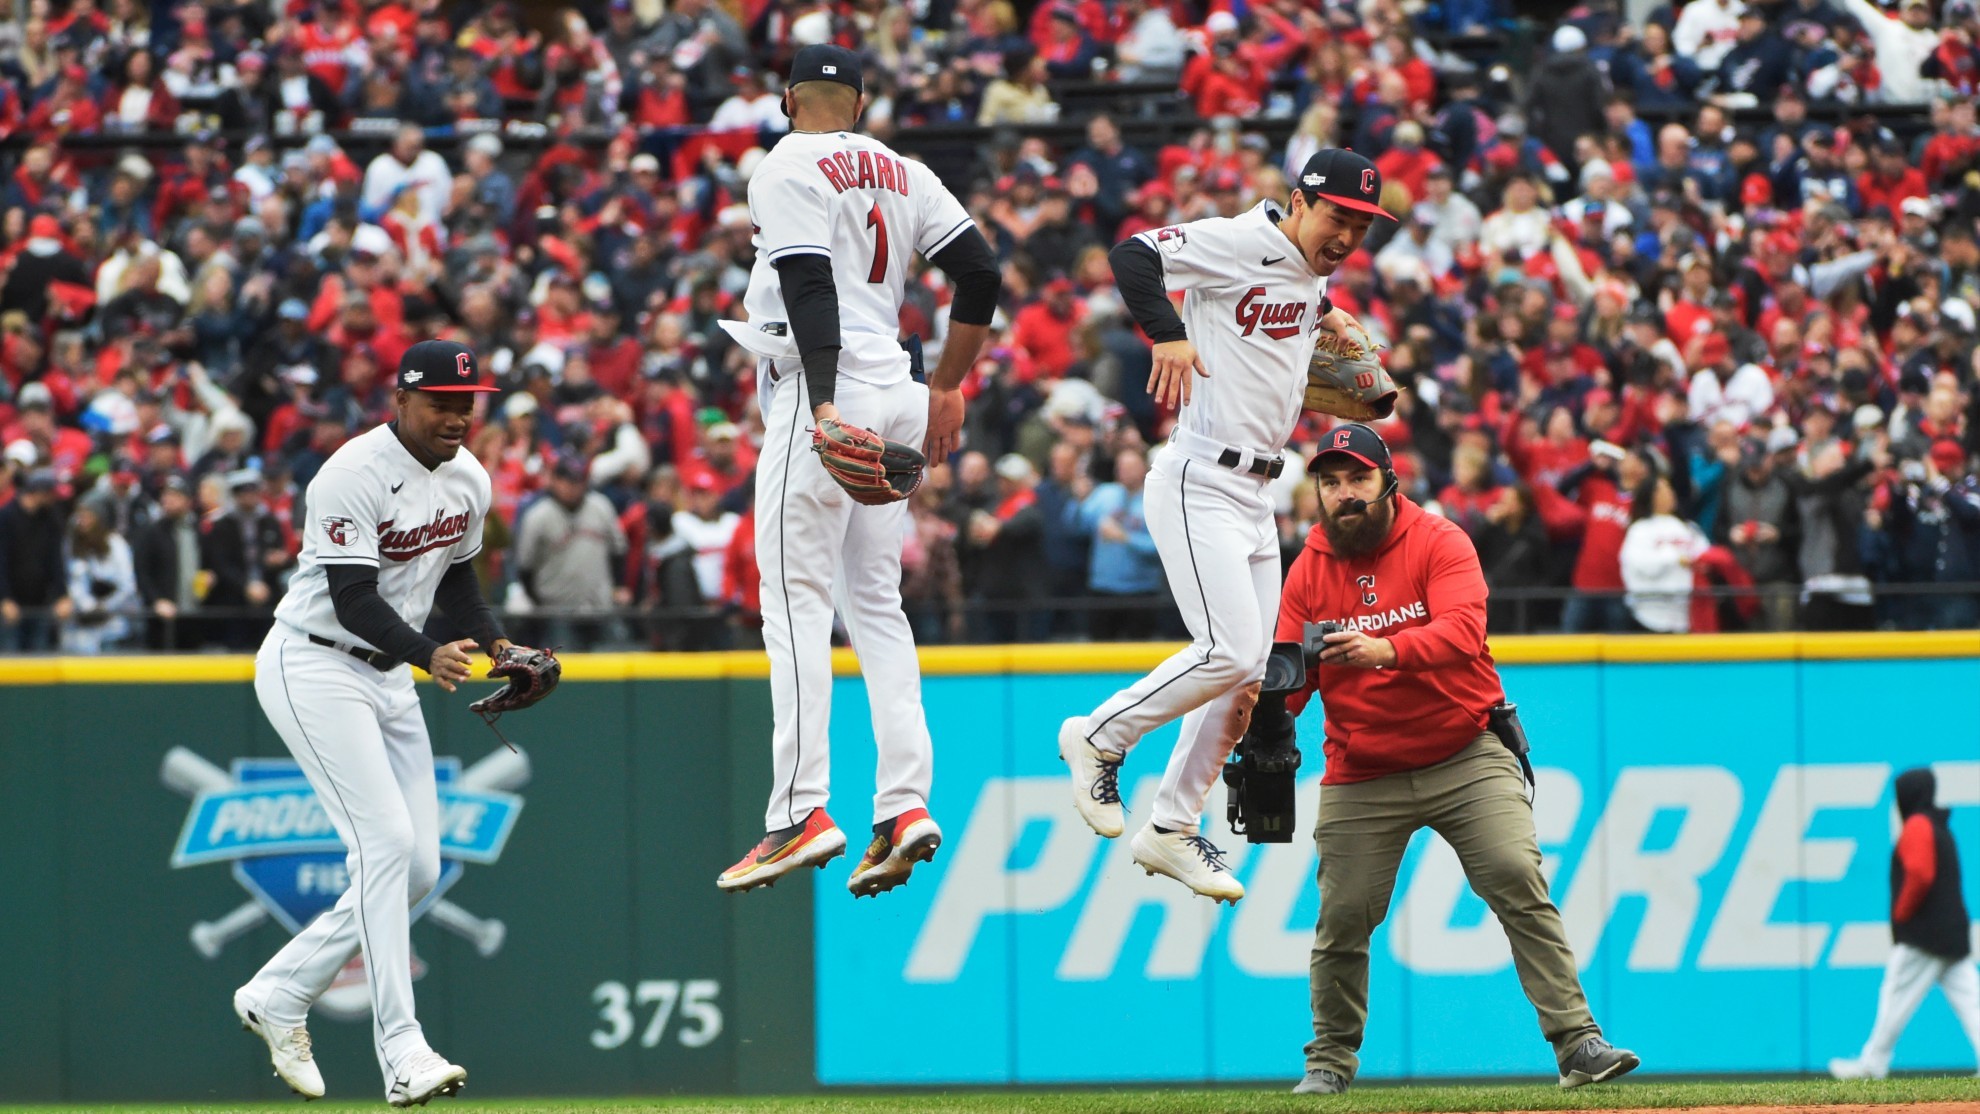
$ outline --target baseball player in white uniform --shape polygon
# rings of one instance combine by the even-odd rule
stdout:
[[[308,924],[233,996],[242,1024],[267,1042],[277,1075],[307,1098],[325,1093],[305,1025],[307,1011],[353,955],[362,951],[372,1007],[375,1046],[390,1104],[405,1107],[460,1090],[467,1072],[431,1050],[414,1015],[408,911],[430,891],[440,874],[438,804],[431,747],[407,662],[424,667],[447,692],[470,678],[471,652],[483,644],[491,654],[508,645],[480,591],[470,560],[479,552],[491,492],[489,477],[472,454],[459,451],[470,425],[473,393],[495,390],[483,382],[474,354],[461,344],[433,339],[407,350],[398,371],[397,420],[353,439],[333,454],[307,488],[300,564],[256,659],[255,688],[261,707],[296,759],[347,849],[349,887],[335,906]],[[442,646],[420,632],[435,603],[474,637]]]
[[[986,338],[1000,286],[995,258],[965,209],[927,168],[852,130],[864,105],[859,58],[841,47],[814,44],[796,55],[783,105],[793,124],[752,176],[748,196],[757,255],[745,300],[748,323],[721,322],[759,361],[759,398],[767,429],[757,472],[755,530],[774,709],[774,778],[762,840],[717,879],[724,890],[745,891],[842,854],[847,839],[827,813],[832,621],[835,601],[866,678],[878,755],[873,835],[847,886],[856,896],[881,893],[906,881],[915,864],[934,855],[942,834],[926,808],[933,767],[912,631],[900,607],[900,559],[907,504],[856,505],[811,452],[817,428],[834,422],[927,451],[937,461],[954,450],[964,413],[959,386]],[[916,381],[898,332],[910,254],[918,252],[944,271],[956,286],[947,338],[928,385]]]
[[[1267,484],[1284,470],[1282,451],[1299,420],[1317,328],[1342,333],[1359,325],[1325,298],[1326,280],[1361,244],[1379,209],[1380,175],[1366,157],[1329,148],[1311,156],[1285,210],[1269,200],[1236,217],[1207,219],[1138,234],[1113,248],[1110,258],[1124,302],[1154,343],[1150,392],[1179,410],[1177,427],[1146,478],[1145,513],[1171,588],[1194,641],[1092,712],[1064,720],[1057,745],[1071,771],[1075,806],[1094,831],[1112,839],[1124,830],[1118,775],[1127,753],[1145,734],[1180,716],[1184,719],[1148,824],[1131,841],[1133,861],[1217,901],[1237,902],[1245,892],[1198,825],[1205,801],[1257,698],[1279,606],[1281,578],[1278,538]],[[1180,318],[1166,295],[1171,288],[1185,291]]]

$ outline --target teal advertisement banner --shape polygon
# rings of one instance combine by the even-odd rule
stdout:
[[[1932,766],[1966,862],[1966,901],[1980,910],[1980,719],[1971,714],[1980,660],[1511,665],[1502,671],[1535,745],[1536,822],[1546,867],[1598,1021],[1654,1073],[1821,1072],[1831,1057],[1856,1054],[1868,1033],[1889,943],[1887,870],[1896,823],[1891,781],[1905,767]],[[928,677],[924,693],[938,758],[931,810],[948,835],[939,857],[881,902],[853,902],[839,885],[814,890],[817,1076],[826,1085],[1159,1082],[1297,1079],[1310,1030],[1306,970],[1318,905],[1313,843],[1253,847],[1227,831],[1220,786],[1207,810],[1204,832],[1225,849],[1248,894],[1236,908],[1217,906],[1131,864],[1126,841],[1095,837],[1075,815],[1054,739],[1064,716],[1092,708],[1131,677],[1123,675]],[[1514,974],[1504,935],[1439,837],[1420,832],[1403,863],[1389,917],[1375,934],[1363,1078],[1545,1075],[1554,1063]],[[850,833],[867,825],[874,758],[864,688],[851,678],[834,690],[834,815]],[[1974,1054],[1941,996],[1930,996],[1897,1048],[1897,1069],[1975,1070]],[[1130,756],[1122,781],[1130,834],[1145,820],[1177,729],[1152,734]],[[1319,702],[1300,722],[1310,775],[1300,785],[1301,827],[1310,829],[1318,796]],[[873,1039],[912,1018],[915,1041]]]

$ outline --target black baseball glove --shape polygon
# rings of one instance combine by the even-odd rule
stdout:
[[[507,682],[502,688],[470,705],[470,710],[485,717],[494,716],[528,707],[547,697],[561,680],[561,664],[552,651],[511,645],[499,652],[489,673],[490,678],[505,678]]]

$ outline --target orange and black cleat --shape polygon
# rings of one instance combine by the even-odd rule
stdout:
[[[801,868],[821,866],[844,853],[847,839],[822,807],[810,811],[803,823],[768,833],[738,862],[718,876],[718,887],[724,891],[739,892],[773,884],[788,873]]]
[[[855,897],[877,895],[906,883],[916,863],[930,861],[941,844],[942,835],[939,827],[924,808],[916,808],[875,826],[872,839],[861,861],[848,881],[848,888]]]

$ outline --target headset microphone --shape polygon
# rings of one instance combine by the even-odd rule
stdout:
[[[1372,502],[1356,498],[1344,500],[1336,514],[1341,515],[1366,513],[1374,503],[1379,503],[1391,498],[1396,494],[1400,481],[1394,470],[1384,468],[1383,472],[1387,482],[1384,489]]]

